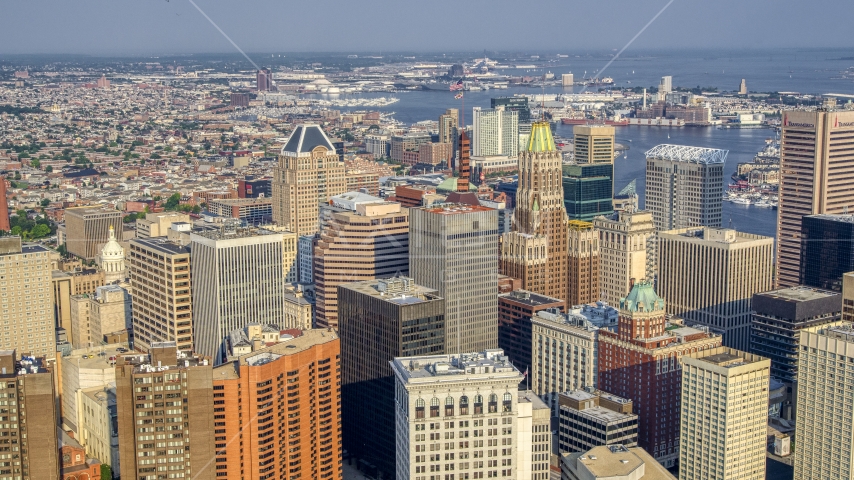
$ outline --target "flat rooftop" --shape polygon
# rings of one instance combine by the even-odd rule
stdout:
[[[130,349],[128,343],[121,343],[119,344],[113,344],[96,347],[84,348],[72,350],[70,355],[61,358],[63,362],[68,362],[69,368],[76,368],[90,370],[102,370],[115,368],[115,361],[110,361],[109,358],[124,354],[117,349],[121,348],[125,349],[125,353],[129,353]]]
[[[170,241],[163,237],[156,237],[154,238],[135,238],[130,241],[133,243],[137,243],[150,249],[170,255],[181,254],[189,254],[189,250],[184,246]]]
[[[620,422],[630,418],[635,418],[638,416],[634,414],[627,414],[614,411],[601,406],[597,406],[595,407],[587,408],[578,411],[578,414],[590,418],[599,422],[600,423],[609,423]]]
[[[498,295],[499,297],[525,305],[533,307],[552,304],[563,304],[563,301],[559,299],[539,294],[525,290],[515,290],[510,292]]]
[[[612,445],[596,447],[584,453],[575,453],[565,456],[563,461],[569,463],[576,463],[578,470],[587,470],[595,478],[630,478],[641,478],[645,480],[666,480],[675,478],[650,455],[641,448],[637,447],[628,448],[621,445]]]
[[[854,214],[819,214],[815,215],[804,216],[806,218],[815,218],[824,220],[840,222],[845,223],[854,223]]]
[[[409,383],[417,383],[447,380],[455,382],[480,379],[517,379],[521,382],[523,376],[512,364],[502,349],[488,349],[483,352],[462,354],[403,357],[397,357],[391,362],[393,370]]]
[[[382,284],[395,279],[391,279],[369,280],[344,284],[340,287],[366,295],[399,305],[408,305],[434,301],[443,299],[438,295],[438,291],[427,287],[415,284],[411,279],[407,286],[400,289],[392,288],[388,290],[382,290]]]
[[[815,300],[839,295],[840,293],[806,286],[797,286],[756,294],[763,296],[784,299],[797,302],[801,302]]]
[[[272,205],[272,198],[265,198],[248,198],[226,199],[212,199],[208,202],[213,205],[214,203],[232,206],[264,205]]]
[[[450,215],[458,215],[479,212],[493,211],[494,209],[480,205],[456,204],[450,204],[446,203],[422,209],[425,211],[433,214]]]
[[[278,343],[257,351],[240,356],[235,360],[213,368],[213,380],[224,379],[240,379],[240,367],[245,366],[251,367],[264,365],[284,356],[294,355],[307,350],[317,345],[338,340],[338,334],[334,330],[318,329],[303,330],[302,335],[282,343]]]

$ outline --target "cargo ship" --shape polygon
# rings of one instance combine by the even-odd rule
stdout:
[[[571,118],[562,118],[561,123],[565,125],[576,125],[597,124],[603,124],[613,126],[625,126],[629,124],[628,119],[616,120],[599,120],[593,119]]]

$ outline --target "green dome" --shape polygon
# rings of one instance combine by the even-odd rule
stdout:
[[[664,299],[658,296],[654,290],[651,283],[645,281],[641,281],[634,284],[629,294],[624,298],[620,299],[620,310],[635,312],[650,312],[663,311],[665,307]]]

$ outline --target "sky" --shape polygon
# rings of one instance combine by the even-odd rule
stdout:
[[[468,52],[486,49],[497,51],[577,51],[621,49],[669,0],[419,0],[192,0],[246,52]],[[0,54],[49,54],[142,55],[234,52],[234,48],[188,0],[0,0]],[[854,15],[854,0],[675,0],[632,45],[632,49],[680,49],[807,48],[820,47],[851,48],[854,56],[854,32],[849,24]]]

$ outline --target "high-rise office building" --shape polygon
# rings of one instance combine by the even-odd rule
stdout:
[[[497,346],[498,267],[495,260],[498,255],[498,227],[496,210],[477,205],[443,204],[438,206],[410,209],[410,275],[417,284],[437,290],[439,296],[445,299],[445,353],[453,353],[480,351]]]
[[[7,231],[7,232],[11,230],[9,213],[8,209],[7,192],[7,187],[4,179],[0,183],[0,231]]]
[[[132,321],[134,337],[134,347],[139,351],[148,351],[151,345],[158,342],[173,341],[182,352],[193,352],[193,310],[191,292],[190,252],[188,248],[161,238],[137,238],[131,240],[128,265],[132,296]]]
[[[802,223],[799,284],[838,292],[842,290],[843,274],[854,271],[854,215],[846,214],[842,215],[824,214],[806,216],[802,218]]]
[[[585,164],[563,165],[562,169],[563,175],[564,204],[569,220],[591,221],[596,217],[602,215],[610,215],[614,212],[613,203],[613,164]]]
[[[272,71],[268,68],[260,68],[256,73],[256,91],[260,92],[264,92],[272,90]]]
[[[216,448],[202,460],[217,474],[209,478],[292,479],[342,480],[340,369],[340,340],[334,331],[316,329],[304,331],[301,336],[241,356],[233,362],[214,368],[212,372],[212,392],[206,394],[214,400],[207,413],[214,423],[214,430],[204,436],[190,432],[190,460],[196,459],[195,440]],[[194,403],[190,400],[191,420]]]
[[[532,366],[529,373],[533,390],[552,409],[555,417],[559,410],[559,393],[597,385],[598,337],[599,329],[581,315],[566,315],[555,312],[541,311],[531,318],[532,327]]]
[[[646,279],[650,280],[655,278],[656,256],[656,231],[651,212],[629,209],[613,213],[610,217],[601,216],[594,219],[594,228],[599,234],[599,294],[602,300],[615,305],[631,290],[633,283]]]
[[[228,332],[242,327],[251,322],[266,324],[284,325],[284,318],[283,234],[257,229],[230,229],[225,227],[221,230],[205,231],[191,234],[191,274],[193,279],[205,279],[192,282],[194,351],[213,358],[218,365],[222,358],[221,344]]]
[[[441,143],[455,145],[457,141],[456,137],[459,124],[459,111],[456,109],[447,109],[444,114],[440,115],[439,120],[439,137],[438,142]]]
[[[522,97],[515,96],[511,97],[499,97],[490,99],[490,108],[494,109],[498,107],[503,107],[505,110],[517,112],[519,124],[527,124],[530,128],[531,116],[528,99],[527,97]]]
[[[88,207],[77,207],[65,209],[65,241],[67,252],[88,261],[94,260],[100,251],[100,246],[109,241],[109,233],[110,227],[123,225],[121,211]]]
[[[632,401],[592,388],[586,388],[559,393],[559,452],[582,452],[598,446],[615,445],[623,445],[629,447],[637,446],[638,426],[638,416],[632,412]]]
[[[521,445],[518,435],[519,396],[518,387],[524,376],[509,361],[500,349],[468,354],[401,357],[395,358],[391,363],[395,378],[396,452],[396,478],[411,480],[429,478],[428,472],[453,472],[459,478],[516,478]],[[530,455],[531,433],[526,431],[524,441],[529,450],[520,454]]]
[[[574,145],[574,159],[579,164],[613,164],[615,153],[615,127],[606,125],[577,125],[573,127]]]
[[[549,407],[544,403],[531,391],[518,391],[517,437],[520,441],[517,450],[517,479],[546,480],[550,479],[550,465],[552,437],[551,432],[551,416]]]
[[[680,479],[689,480],[714,478],[727,480],[731,479],[764,480],[766,476],[768,389],[770,378],[770,361],[766,358],[727,347],[719,347],[682,355],[681,410],[681,432],[679,438],[679,467]]]
[[[593,303],[599,300],[600,296],[599,283],[600,258],[599,249],[599,236],[592,223],[578,220],[570,220],[568,232],[568,280],[567,284],[568,292],[567,305],[576,305]]]
[[[433,290],[415,284],[411,278],[398,277],[344,284],[338,287],[339,333],[341,337],[342,375],[343,437],[344,445],[350,454],[375,466],[387,478],[393,478],[395,473],[395,430],[394,379],[390,363],[395,357],[443,354],[445,344],[444,300]]]
[[[636,282],[627,296],[620,300],[620,319],[617,333],[600,329],[598,347],[598,388],[624,398],[631,399],[639,418],[639,430],[638,443],[667,468],[674,466],[679,456],[680,420],[681,367],[680,358],[690,353],[721,346],[721,337],[702,330],[689,327],[669,326],[666,320],[665,301],[656,294],[651,284],[647,282]]]
[[[52,284],[50,257],[50,250],[40,245],[30,244],[22,244],[20,237],[11,236],[0,238],[0,274],[3,278],[5,290],[0,301],[3,311],[1,317],[6,328],[0,333],[0,345],[17,351],[19,355],[28,355],[53,359],[56,355],[56,336],[53,311]]]
[[[527,149],[520,153],[519,170],[519,180],[514,217],[513,231],[502,235],[500,263],[502,274],[521,279],[523,289],[564,300],[568,299],[566,282],[568,265],[568,228],[566,211],[563,202],[561,155],[556,149],[548,122],[538,122],[533,125],[532,132]]]
[[[120,477],[127,479],[151,479],[169,475],[181,478],[212,480],[216,478],[216,466],[211,460],[215,458],[215,448],[222,448],[213,441],[215,424],[214,407],[224,401],[214,395],[212,380],[212,367],[207,359],[185,354],[179,350],[174,342],[152,343],[148,353],[118,356],[116,366],[116,424],[119,433]],[[223,420],[216,418],[217,428]]]
[[[751,300],[754,294],[773,289],[774,238],[740,232],[730,229],[697,227],[658,232],[658,290],[667,301],[667,312],[684,319],[688,325],[702,324],[723,337],[724,345],[742,350],[749,350],[752,318]]]
[[[779,196],[777,235],[777,284],[782,287],[798,285],[800,274],[800,262],[802,243],[802,217],[806,215],[825,214],[839,214],[854,206],[854,191],[851,187],[850,177],[854,169],[854,153],[846,147],[854,131],[854,111],[835,111],[833,102],[827,100],[823,107],[815,111],[792,111],[784,113],[781,137]]]
[[[659,93],[664,94],[672,92],[672,76],[662,76],[660,82],[658,89]]]
[[[722,227],[723,172],[728,150],[676,145],[662,144],[646,151],[646,209],[652,212],[657,230],[668,230],[699,226]]]
[[[848,272],[843,275],[842,302],[842,320],[850,323],[854,323],[854,272]]]
[[[74,348],[92,347],[100,345],[106,342],[106,337],[111,334],[126,334],[132,328],[131,307],[131,297],[125,289],[116,285],[107,285],[96,288],[95,294],[76,295],[71,297],[71,312],[72,328],[71,337]]]
[[[520,371],[530,371],[534,363],[531,356],[532,336],[532,318],[538,311],[549,310],[564,311],[564,305],[563,300],[538,294],[524,290],[515,290],[498,295],[498,345]]]
[[[854,401],[854,391],[849,387],[854,381],[854,372],[851,368],[854,346],[854,330],[850,324],[838,326],[825,326],[806,329],[801,332],[798,358],[797,419],[797,443],[794,449],[794,478],[806,480],[841,479],[854,479],[854,444],[849,439],[854,438],[854,419],[851,414],[851,406]]]
[[[799,286],[754,294],[752,308],[754,313],[751,331],[751,353],[771,359],[771,375],[786,384],[791,395],[793,385],[799,378],[798,372],[799,340],[801,331],[810,327],[840,325],[842,304],[840,293],[809,287]]]
[[[299,236],[315,234],[318,230],[318,204],[327,202],[330,197],[344,193],[346,189],[346,173],[344,163],[340,160],[332,143],[320,126],[315,124],[305,124],[297,126],[282,149],[272,182],[273,204],[273,219],[278,225],[287,228]]]
[[[518,113],[503,106],[498,106],[488,110],[483,110],[479,107],[473,107],[472,130],[472,156],[480,157],[485,156],[499,156],[516,157],[519,153],[519,140]]]
[[[0,425],[0,435],[4,441],[3,475],[10,479],[31,480],[58,480],[60,467],[56,405],[56,396],[54,374],[45,364],[42,358],[26,357],[16,362],[19,353],[14,350],[0,350],[0,394],[6,399],[3,414],[9,418]]]
[[[314,249],[314,272],[316,303],[316,320],[318,327],[338,327],[338,286],[346,283],[409,274],[409,210],[394,202],[357,204],[353,210],[331,212],[321,231]]]

